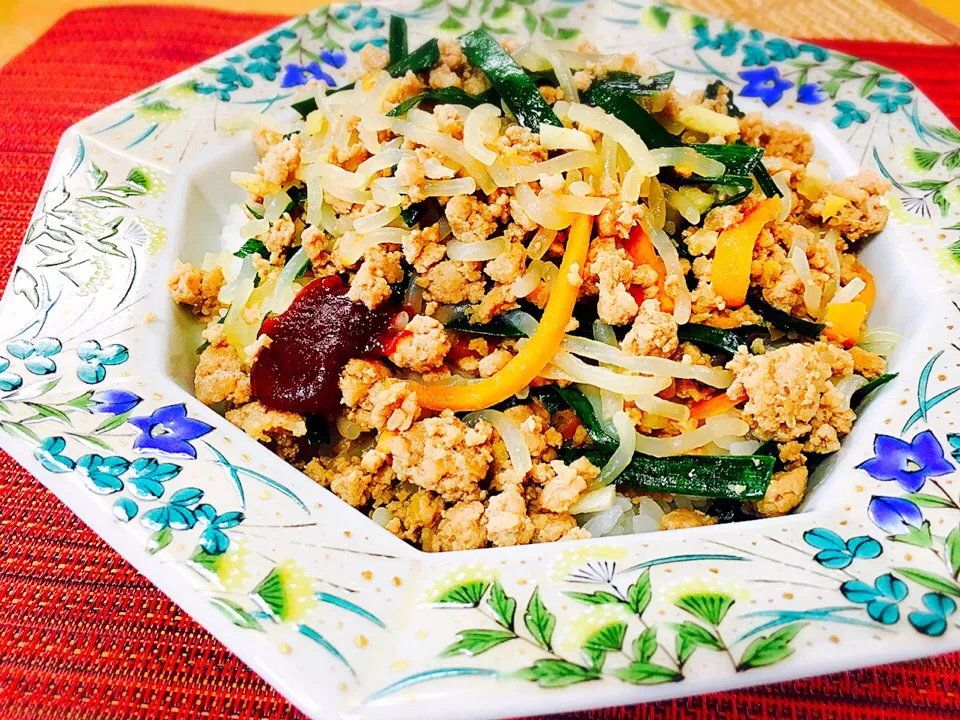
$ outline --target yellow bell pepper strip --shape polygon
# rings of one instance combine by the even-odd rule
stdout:
[[[864,289],[856,296],[856,300],[865,304],[868,314],[872,308],[876,297],[876,287],[874,279],[871,273],[858,260],[854,265],[853,270],[865,283]]]
[[[845,348],[850,348],[856,343],[868,312],[867,305],[859,300],[846,303],[836,303],[828,305],[824,320],[825,328],[822,334],[830,340],[841,343]]]
[[[493,376],[472,384],[456,386],[414,384],[419,406],[434,410],[470,411],[484,409],[503,401],[520,391],[540,374],[556,353],[563,339],[577,300],[581,274],[585,264],[593,220],[592,216],[578,215],[570,231],[558,275],[537,330],[509,363]]]
[[[749,285],[754,246],[759,235],[764,226],[776,218],[780,209],[780,197],[772,197],[764,200],[746,215],[740,223],[723,231],[718,238],[712,268],[712,286],[730,308],[741,307],[744,303]]]

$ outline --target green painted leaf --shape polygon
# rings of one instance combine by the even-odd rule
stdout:
[[[456,16],[460,18],[464,18],[468,16],[470,11],[469,2],[464,4],[463,6],[458,6],[452,3],[448,3],[448,7],[451,13]]]
[[[94,433],[106,433],[126,423],[130,416],[129,412],[109,417],[100,424],[94,431]]]
[[[597,670],[602,669],[608,651],[618,651],[622,649],[627,627],[625,623],[611,623],[590,635],[581,647],[581,653],[591,667]]]
[[[933,168],[941,157],[941,153],[931,150],[916,147],[911,150],[910,155],[913,160],[921,170],[928,171]]]
[[[190,556],[188,562],[203,574],[207,574],[215,577],[217,574],[222,555],[215,555],[208,552],[202,547],[197,547]]]
[[[902,496],[905,499],[913,502],[920,507],[927,508],[936,508],[953,507],[953,504],[947,499],[932,495],[921,493],[910,493]]]
[[[86,409],[94,403],[91,400],[94,391],[88,391],[64,403],[68,406],[79,409]]]
[[[767,636],[762,636],[752,641],[745,650],[737,667],[738,671],[775,664],[792,655],[795,650],[789,644],[803,628],[807,623],[793,623]]]
[[[947,185],[949,181],[933,180],[921,180],[905,183],[905,186],[926,191],[931,191],[939,189]]]
[[[67,424],[71,424],[70,420],[67,414],[56,408],[42,403],[26,402],[24,404],[34,410],[39,417],[55,419]]]
[[[569,14],[572,8],[568,7],[558,7],[544,13],[544,17],[555,19],[562,19],[566,18]]]
[[[650,602],[652,595],[649,569],[646,569],[631,586],[627,589],[627,597],[628,603],[632,611],[639,617],[643,614]]]
[[[960,578],[960,525],[956,526],[947,537],[944,546],[946,561],[955,579]]]
[[[477,607],[490,585],[487,581],[476,580],[458,585],[449,589],[440,596],[436,602],[443,604],[458,605],[464,607]]]
[[[95,435],[75,433],[67,433],[67,434],[88,445],[105,450],[112,450],[111,445]]]
[[[499,629],[466,629],[458,632],[458,640],[441,652],[440,657],[448,657],[459,655],[475,656],[483,653],[501,644],[517,637],[513,632]]]
[[[638,663],[648,663],[654,655],[658,647],[657,640],[657,631],[655,626],[651,626],[646,629],[634,640],[633,647],[633,653]]]
[[[417,10],[420,11],[434,8],[442,4],[443,0],[422,0],[421,4],[418,6]]]
[[[524,26],[529,34],[533,35],[537,26],[537,20],[535,15],[529,10],[531,9],[525,7],[524,10],[524,21],[523,19]]]
[[[19,439],[27,439],[37,443],[41,443],[39,436],[32,430],[28,427],[17,422],[9,421],[0,421],[0,428],[13,437]]]
[[[670,13],[666,8],[659,6],[651,6],[649,10],[650,17],[653,21],[657,28],[663,30],[668,26],[670,18]]]
[[[721,623],[726,614],[735,602],[734,598],[721,593],[700,593],[680,597],[674,604],[684,610],[710,624],[715,626]]]
[[[879,79],[878,75],[871,75],[864,80],[860,87],[859,91],[860,97],[867,97],[875,87]]]
[[[254,589],[251,594],[265,609],[280,620],[284,620],[288,610],[288,605],[282,575],[278,567],[274,567],[268,574]]]
[[[942,217],[946,217],[949,215],[951,203],[949,199],[946,195],[943,188],[938,188],[933,194],[932,198],[933,200],[940,210]]]
[[[915,582],[931,590],[956,597],[960,597],[960,585],[948,579],[930,572],[912,568],[899,567],[894,569],[894,571],[906,578]]]
[[[556,617],[548,611],[539,596],[539,588],[536,588],[527,605],[524,617],[524,624],[536,642],[549,651],[552,647],[552,638],[556,623]]]
[[[498,581],[494,581],[487,603],[496,616],[498,623],[509,630],[513,631],[515,614],[517,606],[516,600],[508,596],[501,585]]]
[[[563,687],[600,678],[600,673],[592,668],[581,666],[564,660],[554,659],[540,659],[535,662],[533,666],[519,670],[514,676],[520,679],[537,682],[540,687],[547,688]]]
[[[546,17],[541,18],[540,28],[541,32],[546,36],[550,38],[555,39],[557,34],[556,29],[552,22]]]
[[[246,629],[263,630],[260,621],[252,615],[238,604],[232,600],[220,597],[212,597],[210,602],[215,608],[236,626]]]
[[[108,176],[107,172],[102,170],[97,164],[91,161],[89,170],[88,172],[92,189],[96,190],[100,188],[106,180]]]
[[[165,527],[160,530],[152,534],[148,539],[145,550],[152,555],[162,550],[169,545],[172,540],[173,534],[169,527]]]
[[[578,37],[581,33],[580,29],[574,28],[562,28],[558,30],[557,39],[562,41],[572,39]]]
[[[490,15],[491,20],[495,21],[500,19],[511,13],[511,7],[508,2],[504,2],[504,3],[494,8]]]
[[[596,591],[592,593],[573,592],[571,591],[563,594],[582,603],[591,605],[620,604],[623,602],[618,596],[606,591]]]
[[[113,197],[105,195],[93,195],[79,198],[79,202],[99,208],[129,208],[129,205]]]
[[[946,169],[952,171],[960,167],[960,147],[947,153],[943,158],[943,164]]]
[[[658,664],[646,662],[633,662],[625,667],[615,669],[612,674],[625,682],[638,685],[650,685],[677,682],[683,679],[682,674],[675,670]]]
[[[447,16],[437,27],[442,30],[455,31],[463,30],[465,26],[459,20],[452,16]]]
[[[723,643],[712,632],[701,626],[690,621],[686,621],[676,627],[677,635],[676,645],[678,660],[681,666],[685,663],[698,647],[704,647],[718,652],[724,649]]]
[[[912,545],[924,548],[930,548],[934,545],[929,521],[924,521],[920,528],[911,527],[908,532],[891,536],[889,537],[893,541]]]
[[[927,126],[927,129],[948,142],[960,143],[960,132],[954,128],[948,127]]]

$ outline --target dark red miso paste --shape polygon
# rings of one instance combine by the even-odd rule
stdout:
[[[264,321],[259,334],[267,334],[273,342],[261,351],[252,368],[251,383],[253,396],[269,407],[302,414],[317,414],[332,415],[338,410],[341,398],[338,382],[342,370],[349,359],[382,353],[392,334],[392,323],[398,312],[397,307],[382,307],[372,311],[362,304],[352,302],[347,296],[347,287],[338,276],[316,279],[304,288],[285,312]]]

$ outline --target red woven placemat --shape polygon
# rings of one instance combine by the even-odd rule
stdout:
[[[0,453],[0,718],[124,718],[261,718],[300,717],[285,701],[134,570],[7,455]],[[0,281],[5,284],[60,136],[70,124],[144,87],[195,64],[280,22],[280,17],[231,15],[201,10],[141,7],[73,12],[0,72]],[[619,718],[711,719],[756,718],[861,720],[865,718],[960,718],[960,653],[928,660],[743,691],[567,716],[603,720]],[[957,122],[960,112],[960,48],[829,41],[830,46],[902,70]]]

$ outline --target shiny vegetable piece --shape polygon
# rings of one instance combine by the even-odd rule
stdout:
[[[864,303],[869,313],[873,306],[876,296],[876,287],[874,278],[867,268],[861,264],[858,259],[855,264],[853,270],[865,283],[864,289],[856,296],[856,300]]]
[[[336,276],[316,280],[302,290],[284,313],[265,319],[259,333],[271,337],[271,344],[262,350],[252,368],[251,381],[253,396],[271,408],[298,413],[331,415],[339,409],[341,396],[338,385],[341,370],[349,359],[382,352],[385,337],[397,312],[396,308],[381,308],[370,312],[363,304],[355,304],[347,296],[347,286]]]
[[[723,231],[717,241],[712,271],[712,287],[724,300],[727,307],[736,308],[744,304],[749,286],[751,266],[755,243],[764,225],[776,218],[779,211],[780,203],[779,198],[770,198],[762,202],[755,208],[738,224]]]
[[[652,242],[640,224],[632,228],[627,241],[624,242],[624,248],[636,266],[649,265],[657,274],[656,284],[659,290],[657,297],[660,301],[661,310],[668,313],[672,313],[674,309],[674,299],[667,295],[664,289],[667,275],[664,263],[657,252]],[[638,299],[638,303],[643,301]]]
[[[479,29],[460,36],[458,40],[464,53],[471,63],[482,70],[519,123],[533,132],[538,132],[541,124],[546,124],[562,127],[562,123],[540,94],[536,85],[524,71],[492,36],[484,30]]]
[[[856,412],[859,407],[873,392],[897,377],[899,373],[888,373],[874,379],[855,391],[851,397],[850,407]]]
[[[419,403],[423,407],[435,410],[451,409],[455,411],[464,411],[484,409],[503,401],[520,391],[539,375],[553,357],[562,342],[578,296],[580,275],[585,262],[593,223],[593,216],[578,215],[570,231],[558,277],[536,332],[506,366],[493,376],[469,385],[459,386],[416,386]]]
[[[620,71],[612,71],[607,74],[603,80],[595,82],[583,97],[583,101],[588,104],[592,104],[591,99],[591,93],[597,88],[603,87],[610,91],[635,97],[653,95],[657,93],[666,91],[672,83],[675,73],[671,71],[652,76],[643,76],[628,72]]]
[[[775,458],[771,456],[721,456],[683,455],[661,458],[657,458],[637,453],[615,482],[618,487],[632,488],[652,492],[663,492],[684,495],[742,500],[758,500],[764,497],[774,472]],[[600,468],[612,453],[600,450],[572,450],[562,453],[566,461],[583,455]]]
[[[745,345],[749,347],[749,337],[753,335],[761,335],[765,337],[769,334],[764,326],[756,325],[750,325],[727,329],[689,323],[678,327],[678,336],[680,340],[690,342],[708,351],[719,350],[735,355],[739,347]]]
[[[824,329],[824,325],[798,318],[774,307],[765,302],[758,291],[751,291],[749,302],[750,307],[768,323],[779,330],[812,339],[818,338]]]
[[[730,398],[725,394],[722,393],[696,403],[690,407],[690,418],[700,420],[705,420],[711,417],[717,416],[734,409],[738,405],[744,402],[744,398],[735,400]]]
[[[410,110],[426,100],[440,103],[464,105],[471,108],[486,103],[499,104],[499,97],[495,90],[491,89],[479,95],[471,95],[456,87],[447,87],[427,91],[406,99],[385,114],[390,117],[404,116]]]
[[[389,61],[391,65],[397,63],[407,56],[408,52],[408,36],[406,20],[402,17],[395,15],[391,15],[389,26],[389,38],[388,42],[389,54]]]
[[[611,451],[615,450],[618,444],[618,438],[610,436],[600,423],[590,402],[578,388],[571,386],[549,385],[537,390],[535,395],[552,412],[565,406],[572,410],[587,432],[593,444]]]
[[[825,323],[824,336],[833,341],[842,343],[845,348],[850,348],[855,344],[867,315],[867,305],[857,300],[847,303],[835,303],[828,305],[826,314],[824,318]]]

